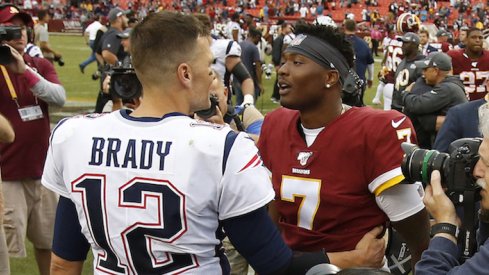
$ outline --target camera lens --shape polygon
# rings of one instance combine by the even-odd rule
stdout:
[[[429,150],[421,149],[414,145],[410,144],[403,143],[402,147],[406,154],[403,159],[401,166],[402,171],[407,180],[412,182],[419,181],[425,185],[430,183],[432,171],[439,170],[441,174],[443,183],[445,181],[444,176],[445,166],[449,157],[448,154],[439,152],[435,150]]]

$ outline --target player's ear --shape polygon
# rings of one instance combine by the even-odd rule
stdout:
[[[181,63],[177,68],[177,77],[180,83],[186,87],[189,88],[191,87],[191,83],[192,75],[190,66],[186,63]]]
[[[339,72],[335,70],[328,70],[325,74],[325,81],[324,86],[327,88],[334,86],[339,80]]]

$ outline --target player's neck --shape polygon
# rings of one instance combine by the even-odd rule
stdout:
[[[482,56],[483,54],[483,50],[482,50],[479,52],[474,52],[467,48],[465,50],[466,55],[470,58],[472,59],[476,59]]]
[[[141,99],[141,103],[139,107],[131,113],[131,116],[136,117],[151,117],[160,118],[167,114],[177,112],[177,113],[188,114],[190,113],[190,108],[188,103],[184,101],[181,97],[161,96],[154,96],[154,94],[145,93],[145,96]]]
[[[343,106],[341,102],[333,104],[326,105],[328,104],[321,104],[316,108],[304,110],[300,110],[300,117],[301,123],[305,128],[310,129],[315,129],[328,126],[327,125],[341,115],[344,110]]]

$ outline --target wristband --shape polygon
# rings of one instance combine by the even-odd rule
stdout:
[[[243,105],[249,104],[252,105],[254,104],[254,99],[253,95],[247,94],[245,96],[244,94]]]
[[[459,234],[459,230],[457,226],[453,224],[447,223],[440,223],[433,225],[431,228],[430,236],[432,237],[437,234],[440,233],[446,233],[451,235],[457,238]]]

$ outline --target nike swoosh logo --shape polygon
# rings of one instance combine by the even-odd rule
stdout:
[[[429,92],[432,94],[436,94],[438,93],[432,90]]]
[[[398,128],[400,124],[402,124],[405,120],[407,118],[405,115],[404,117],[397,121],[397,122],[393,120],[391,122],[393,128]]]

